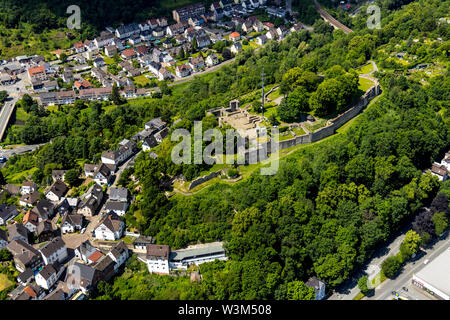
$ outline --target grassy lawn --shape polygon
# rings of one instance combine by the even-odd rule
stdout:
[[[303,128],[299,127],[295,128],[292,131],[298,136],[300,136],[306,134],[306,133]]]
[[[0,274],[0,291],[2,291],[9,287],[13,285],[14,283],[8,279],[8,276],[4,274]]]
[[[306,128],[311,132],[317,131],[319,129],[326,126],[327,120],[325,119],[317,119],[312,125],[307,123],[305,123]]]
[[[23,108],[17,108],[16,111],[16,120],[19,121],[26,122],[29,118],[30,117],[29,114],[24,111]]]
[[[269,94],[268,97],[271,101],[272,101],[282,96],[281,91],[280,93],[280,89],[276,89],[276,90]]]
[[[110,58],[106,56],[103,56],[104,62],[105,60],[106,65],[110,65],[115,64],[115,62],[113,58]]]
[[[133,78],[133,82],[136,84],[139,84],[143,86],[148,85],[146,84],[151,85],[152,81],[145,76],[145,74],[138,76]]]
[[[372,72],[373,70],[373,66],[370,62],[369,64],[367,64],[363,66],[356,70],[358,74],[367,74]]]
[[[363,78],[359,78],[359,89],[365,92],[374,85],[373,81]]]

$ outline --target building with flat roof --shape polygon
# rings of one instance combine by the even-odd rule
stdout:
[[[198,265],[202,263],[209,262],[213,261],[217,259],[224,260],[227,258],[222,242],[214,242],[212,243],[208,243],[191,246],[187,247],[189,248],[172,251],[170,254],[170,269],[187,269],[188,266],[192,264]]]
[[[432,261],[420,271],[413,275],[412,283],[432,295],[439,299],[446,300],[450,300],[450,247],[440,255]]]

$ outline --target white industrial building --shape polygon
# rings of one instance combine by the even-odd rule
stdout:
[[[440,255],[432,261],[425,267],[420,271],[413,275],[412,283],[425,291],[439,299],[444,300],[450,300],[450,247]]]

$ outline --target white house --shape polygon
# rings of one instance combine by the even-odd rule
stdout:
[[[107,201],[105,205],[105,210],[107,213],[114,212],[118,215],[120,216],[124,216],[128,208],[128,204],[127,202],[115,201]]]
[[[167,245],[161,245],[151,244],[147,245],[147,249],[146,258],[148,270],[151,273],[165,274],[169,274],[169,269],[170,247]]]
[[[113,247],[107,255],[116,263],[115,265],[115,269],[117,272],[117,269],[125,263],[129,257],[129,252],[128,248],[123,241],[120,241],[117,245]]]
[[[263,45],[266,44],[268,39],[267,39],[266,35],[260,35],[262,36],[258,36],[256,39],[256,43],[259,45]]]
[[[88,240],[84,241],[86,242],[81,243],[79,247],[77,247],[74,251],[76,257],[81,260],[87,263],[89,258],[94,252],[99,251],[94,247],[92,246]]]
[[[46,198],[52,201],[56,202],[60,201],[65,194],[68,190],[67,186],[61,181],[60,180],[56,180],[53,184],[48,192],[47,191]]]
[[[110,212],[105,215],[94,230],[94,235],[96,239],[105,240],[109,240],[113,241],[117,240],[121,238],[125,227],[125,224],[116,213]]]
[[[206,58],[206,62],[205,60],[207,66],[210,67],[214,66],[218,64],[219,64],[219,60],[216,54],[211,54]]]
[[[61,230],[62,234],[71,233],[81,229],[83,225],[83,220],[84,216],[83,215],[75,214],[70,214],[66,213],[63,217],[61,223]]]
[[[61,237],[56,237],[49,242],[41,248],[39,250],[42,256],[45,265],[52,264],[56,262],[62,263],[68,256],[67,248],[64,242]]]
[[[53,287],[53,286],[58,280],[64,269],[64,267],[60,266],[54,267],[54,266],[49,264],[49,265],[44,266],[41,270],[35,277],[36,284],[45,289],[46,290],[48,290]]]
[[[20,189],[20,193],[23,195],[26,194],[30,194],[36,190],[37,190],[37,187],[35,183],[33,182],[24,182],[21,187]]]
[[[231,46],[230,50],[232,53],[237,54],[242,51],[243,48],[241,43],[240,42],[236,42]]]
[[[94,181],[101,186],[103,186],[109,184],[110,181],[112,176],[111,175],[111,171],[106,165],[102,163],[94,173]]]

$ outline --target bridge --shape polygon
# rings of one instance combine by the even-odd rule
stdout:
[[[341,30],[346,34],[347,34],[354,31],[341,23],[329,14],[329,13],[322,9],[318,2],[315,0],[314,3],[316,9],[324,20],[330,24],[336,29],[340,29]]]
[[[10,119],[14,111],[16,103],[18,99],[17,95],[16,97],[13,97],[13,99],[9,101],[6,101],[3,107],[1,108],[0,113],[0,141],[2,141],[4,137]]]

